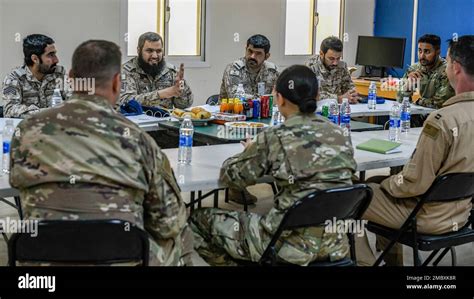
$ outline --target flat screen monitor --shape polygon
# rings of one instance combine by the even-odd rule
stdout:
[[[379,67],[386,68],[392,67],[397,68],[403,68],[404,64],[404,59],[406,38],[377,37],[369,36],[358,36],[358,44],[356,58],[356,64],[358,65]]]

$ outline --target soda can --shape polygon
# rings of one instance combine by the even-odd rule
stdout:
[[[270,118],[273,114],[273,107],[274,103],[273,99],[273,95],[270,95],[269,98],[269,116]]]
[[[261,117],[261,113],[260,115],[261,109],[261,103],[259,98],[253,100],[253,118],[256,119],[260,119]]]
[[[253,103],[252,99],[248,99],[247,102],[249,109],[248,107],[247,116],[248,119],[252,119],[253,117]]]
[[[270,116],[268,115],[269,109],[269,97],[267,96],[261,96],[261,118],[267,118]]]
[[[324,104],[322,107],[322,110],[321,115],[324,117],[328,117],[329,115],[329,106],[328,104]]]

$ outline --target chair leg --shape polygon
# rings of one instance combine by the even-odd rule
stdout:
[[[229,188],[226,188],[225,191],[225,202],[228,203],[229,201],[229,193],[228,195],[229,191]]]
[[[248,212],[248,208],[247,199],[245,192],[244,193],[242,190],[241,195],[244,201],[244,211],[247,212]]]
[[[202,208],[202,192],[200,189],[198,192],[198,197],[199,199],[198,204],[198,208]]]
[[[447,249],[446,247],[443,251],[437,258],[433,263],[433,266],[437,266],[441,261],[446,254],[450,249],[449,246]]]
[[[1,231],[2,236],[8,246],[8,238],[5,232],[4,231],[3,225],[0,224],[0,229],[2,232]]]
[[[194,211],[195,203],[194,204],[195,198],[195,191],[191,191],[190,194],[190,212],[193,212]]]
[[[20,220],[23,220],[23,214],[20,198],[19,196],[15,196],[14,198],[16,206],[17,206],[17,210],[19,215]]]
[[[348,234],[349,239],[350,249],[351,260],[353,261],[356,266],[357,264],[357,259],[356,255],[355,244],[354,235],[351,233]]]
[[[214,208],[218,208],[218,201],[219,193],[219,189],[218,189],[214,191]]]
[[[274,182],[270,183],[270,184],[272,188],[273,193],[275,196],[278,192],[278,189],[275,182]]]
[[[423,263],[422,266],[428,266],[431,261],[436,255],[440,250],[438,249],[439,250],[434,250],[429,256]]]
[[[452,266],[456,266],[457,264],[457,260],[455,247],[451,247],[450,251],[451,251],[452,262]]]

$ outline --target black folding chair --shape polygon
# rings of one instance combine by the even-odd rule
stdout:
[[[210,96],[206,101],[206,104],[211,105],[218,105],[219,103],[219,96],[218,94]]]
[[[416,216],[425,203],[436,202],[450,202],[468,198],[474,196],[474,173],[452,173],[438,177],[426,193],[416,198],[418,202],[414,209],[403,224],[400,229],[392,229],[373,222],[368,223],[367,230],[391,240],[389,244],[383,251],[373,266],[378,266],[388,252],[397,242],[413,248],[414,266],[427,266],[440,251],[443,250],[433,264],[435,267],[447,253],[451,249],[452,261],[454,266],[456,263],[456,254],[453,246],[474,242],[474,230],[470,226],[473,221],[473,216],[472,212],[466,225],[456,231],[440,235],[435,235],[421,234],[417,232],[417,221]],[[419,255],[419,250],[424,251],[433,251],[422,265]]]
[[[141,266],[147,266],[149,261],[149,240],[146,232],[130,223],[122,220],[44,220],[38,222],[38,229],[36,237],[26,233],[14,233],[8,242],[9,265],[15,267],[17,262],[39,262],[78,265],[84,264],[103,265],[128,262],[141,262]]]
[[[350,186],[318,191],[312,193],[297,202],[287,211],[278,228],[260,259],[258,263],[249,262],[247,261],[235,260],[238,264],[245,265],[254,265],[283,266],[292,264],[283,263],[277,261],[278,252],[275,245],[284,231],[290,231],[300,228],[322,226],[328,220],[336,219],[339,220],[360,220],[363,214],[369,205],[372,198],[372,189],[364,184],[358,184]],[[309,266],[351,266],[356,265],[356,258],[354,237],[352,232],[348,232],[350,247],[350,256],[352,257],[333,262],[323,262],[317,261],[309,264]]]

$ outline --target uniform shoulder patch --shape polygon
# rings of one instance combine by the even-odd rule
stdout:
[[[436,114],[435,119],[439,120],[442,116],[441,114]]]
[[[235,76],[240,76],[240,72],[239,70],[231,69],[229,73],[230,75]]]
[[[245,65],[245,62],[241,60],[239,60],[235,61],[232,65],[234,67],[238,69],[242,69]]]
[[[131,71],[134,69],[133,63],[130,61],[129,61],[124,64],[123,65],[123,69],[130,72]]]
[[[437,127],[429,123],[425,123],[425,125],[423,128],[422,133],[426,135],[435,140],[438,138],[440,132],[440,128]]]

